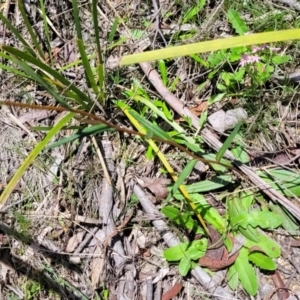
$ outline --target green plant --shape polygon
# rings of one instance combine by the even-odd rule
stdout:
[[[38,296],[42,288],[41,287],[40,283],[39,283],[35,281],[27,281],[21,287],[25,295],[25,299],[28,300],[36,299],[40,298]]]
[[[199,258],[204,257],[208,249],[209,226],[219,233],[226,249],[230,252],[233,248],[227,234],[231,234],[235,239],[241,234],[245,240],[239,251],[239,255],[229,268],[227,277],[231,288],[235,290],[240,282],[249,295],[256,295],[258,287],[257,278],[252,266],[271,271],[277,267],[273,259],[280,255],[280,248],[273,240],[260,233],[260,230],[272,230],[281,226],[291,232],[296,232],[297,228],[296,220],[280,206],[271,203],[261,194],[254,195],[243,191],[236,175],[231,172],[233,164],[224,158],[225,152],[230,151],[242,162],[249,162],[249,157],[242,143],[245,138],[242,124],[237,124],[235,128],[224,141],[223,146],[215,154],[206,145],[198,133],[205,126],[210,108],[231,96],[237,94],[245,98],[258,96],[261,89],[282,64],[290,62],[292,56],[277,54],[276,49],[266,45],[273,42],[299,39],[300,29],[278,31],[276,35],[272,32],[266,32],[248,35],[249,27],[235,9],[229,9],[226,16],[230,25],[239,36],[226,39],[217,39],[205,42],[128,55],[120,58],[120,66],[153,60],[157,60],[162,83],[172,91],[176,89],[177,85],[180,81],[179,76],[170,75],[170,67],[175,57],[188,55],[209,73],[205,82],[212,81],[215,85],[208,98],[206,111],[200,116],[198,131],[193,130],[193,118],[182,116],[183,121],[178,121],[170,106],[152,92],[138,76],[132,76],[130,83],[131,87],[122,86],[122,94],[108,93],[107,82],[112,92],[117,85],[128,83],[121,69],[113,72],[107,76],[103,58],[109,51],[126,42],[128,37],[118,37],[118,27],[123,21],[118,15],[114,18],[105,51],[101,44],[98,20],[97,1],[93,0],[91,7],[94,32],[93,49],[84,39],[78,2],[72,1],[78,51],[81,58],[60,68],[55,67],[50,45],[51,41],[44,4],[41,0],[41,9],[45,31],[47,51],[50,56],[48,60],[34,33],[33,29],[26,15],[22,1],[17,2],[32,42],[25,40],[15,27],[0,13],[0,18],[22,45],[21,47],[1,46],[0,56],[10,63],[0,67],[19,77],[26,79],[49,93],[59,106],[39,107],[29,104],[13,104],[24,108],[48,109],[66,113],[51,126],[33,128],[45,134],[44,138],[36,144],[14,175],[0,197],[0,203],[4,204],[27,169],[41,153],[65,145],[74,144],[80,139],[108,132],[119,131],[130,135],[128,140],[135,136],[139,143],[147,142],[146,159],[153,160],[158,157],[164,172],[173,178],[174,183],[167,188],[168,196],[164,199],[162,212],[176,226],[202,235],[201,239],[182,243],[164,251],[165,260],[179,263],[179,270],[183,277],[196,265]],[[273,187],[289,197],[300,196],[298,172],[279,169],[272,169],[267,172],[257,171],[258,175]],[[199,0],[193,5],[184,10],[181,16],[181,23],[196,22],[196,17],[203,11],[206,1]],[[111,104],[122,113],[122,127],[98,116],[100,106],[112,113]],[[88,93],[82,87],[63,73],[75,66],[80,67],[84,70],[84,82],[88,88]],[[210,165],[210,172],[190,183],[190,178],[199,160]],[[169,154],[159,148],[158,143],[163,143],[172,147],[173,154],[181,164],[176,173],[169,162]],[[39,284],[26,283],[24,287],[28,299],[35,298],[41,288]],[[226,214],[222,214],[207,199],[207,193],[216,193],[216,199],[226,207]],[[135,29],[129,31],[133,42],[148,35],[145,30]],[[44,270],[56,279],[58,283],[70,287],[66,281],[55,274],[48,265]],[[29,226],[21,214],[16,216],[21,228],[25,233]],[[63,135],[66,129],[72,133],[53,142],[54,137]],[[131,196],[129,205],[135,205],[137,200],[136,196]],[[130,121],[137,131],[125,128]],[[200,53],[215,51],[202,58]],[[198,85],[198,92],[204,88],[205,83]],[[14,105],[9,102],[2,101],[3,104]],[[145,26],[149,25],[149,21],[144,21]],[[102,297],[108,298],[107,291]],[[253,45],[263,45],[254,49]]]
[[[169,261],[179,261],[179,271],[182,276],[186,276],[190,269],[194,267],[195,266],[195,262],[194,261],[205,255],[205,253],[207,249],[207,239],[202,239],[200,240],[196,240],[192,242],[186,242],[170,248],[164,251],[164,257]]]

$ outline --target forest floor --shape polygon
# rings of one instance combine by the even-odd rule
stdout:
[[[1,280],[0,299],[265,299],[300,299],[299,239],[300,201],[300,144],[298,123],[300,94],[300,40],[240,47],[114,68],[110,66],[111,61],[128,54],[256,33],[300,28],[299,3],[292,1],[208,1],[204,0],[100,1],[24,1],[22,6],[18,1],[7,0],[0,5],[0,55],[1,101],[9,101],[0,109],[0,200],[1,208],[0,237],[0,276]],[[99,25],[95,30],[95,17]]]

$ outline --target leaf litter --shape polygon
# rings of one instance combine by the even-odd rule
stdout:
[[[18,216],[12,209],[7,211],[4,219],[16,232],[3,228],[7,238],[18,239],[23,243],[11,243],[11,252],[9,258],[23,283],[37,278],[28,269],[43,270],[49,283],[40,288],[44,294],[53,287],[65,298],[92,299],[96,292],[103,292],[100,282],[104,281],[111,295],[125,295],[130,299],[139,299],[140,295],[149,290],[152,284],[163,281],[164,299],[172,297],[185,298],[187,289],[204,291],[210,289],[209,280],[219,287],[213,293],[226,295],[220,284],[203,274],[198,265],[192,273],[194,277],[201,274],[200,285],[194,281],[188,288],[187,281],[179,275],[177,267],[172,266],[163,274],[158,274],[165,263],[162,253],[166,245],[172,247],[176,238],[171,234],[173,227],[161,222],[164,217],[153,209],[151,201],[145,205],[144,210],[149,214],[156,217],[154,225],[161,236],[150,234],[154,231],[149,222],[133,222],[132,216],[127,214],[127,207],[118,203],[118,192],[111,189],[105,180],[102,168],[88,141],[83,139],[80,143],[81,152],[76,145],[70,145],[66,152],[60,153],[61,158],[58,162],[54,153],[42,156],[28,171],[24,177],[21,190],[12,194],[8,204],[21,212]],[[28,134],[2,116],[1,120],[4,125],[1,132],[3,154],[1,158],[2,166],[2,182],[7,183],[19,164],[31,148]],[[66,12],[62,13],[63,9],[58,2],[50,1],[48,12],[58,16],[53,18],[55,27],[60,30],[60,41],[51,49],[55,51],[56,68],[76,61],[75,48],[72,43],[67,43],[70,47],[63,47],[64,53],[58,50],[64,44],[64,40],[73,37],[72,18],[68,12],[69,6],[64,7]],[[143,174],[139,174],[139,184],[151,193],[142,196],[154,199],[155,205],[159,206],[169,193],[167,186],[171,182],[163,177],[154,176],[158,171],[158,167],[154,164]],[[219,235],[216,240],[209,242],[208,249],[221,239],[219,247],[207,251],[207,259],[209,251],[213,260],[205,265],[215,271],[226,267],[234,262],[244,242],[236,243],[238,235],[231,241],[233,249],[229,250]],[[276,133],[276,140],[270,139],[258,145],[259,141],[253,140],[251,145],[263,151],[270,147],[280,150],[283,146],[288,146],[295,137],[295,128],[284,123],[289,130],[281,131],[281,127],[270,127],[269,138],[278,130],[282,136]],[[27,111],[18,110],[13,112],[25,123],[29,120],[34,125],[50,126],[55,115],[45,116],[38,113],[34,119]],[[7,77],[2,87],[4,98],[20,99],[24,91],[23,87],[14,88],[19,86],[15,79]],[[136,189],[135,182],[125,185],[127,205],[134,207],[136,215],[144,216],[144,212],[137,206],[132,191]],[[144,159],[123,156],[104,158],[112,165],[117,165],[122,160],[130,161],[139,172]],[[41,94],[33,88],[26,92],[27,97],[35,99],[39,102],[49,102],[49,97]],[[66,74],[78,82],[82,82],[84,69],[75,66]],[[38,251],[30,246],[33,240],[38,240],[39,228],[48,229],[43,232],[43,248],[38,247],[39,256],[35,255]],[[90,10],[86,7],[82,6],[86,42],[88,39]],[[4,267],[3,276],[11,276],[7,286],[19,287],[13,276],[13,270],[8,274]],[[77,271],[68,262],[71,253],[80,258],[75,262],[81,270]],[[162,10],[167,8],[170,14],[176,16],[176,9],[172,3],[164,3]],[[298,274],[292,276],[291,268],[282,275],[297,283]],[[226,116],[216,128],[220,133],[226,131],[229,127],[224,127]],[[281,289],[286,287],[283,281],[277,278],[275,284],[269,286]],[[282,235],[273,230],[271,234],[284,246]],[[102,214],[97,226],[84,220],[97,219]],[[276,174],[280,186],[282,182],[288,185],[281,174]],[[287,115],[288,121],[297,119],[297,112],[293,112],[293,116]],[[180,62],[185,69],[190,62],[183,58]],[[295,293],[300,290],[296,283],[290,283]],[[109,29],[107,17],[103,19],[103,27]],[[210,30],[213,37],[218,35],[217,27]],[[134,237],[129,236],[137,225],[139,229]],[[41,28],[41,20],[31,11],[32,20],[38,19]],[[284,161],[274,157],[275,164],[282,165]],[[200,115],[196,102],[192,103],[196,108],[192,112]],[[103,7],[108,16],[111,11],[108,5]],[[221,189],[213,195],[220,200]],[[229,105],[226,109],[227,114],[235,109]],[[18,41],[10,38],[14,46],[19,46]],[[293,190],[292,196],[298,197],[298,190]],[[183,228],[186,236],[191,236],[191,232]],[[122,143],[116,143],[115,147],[122,149]],[[201,174],[210,180],[212,174]],[[158,281],[150,281],[146,278],[156,277]],[[246,296],[240,288],[239,292],[245,300]],[[248,119],[243,110],[241,114],[244,119]],[[264,298],[272,297],[271,290]],[[210,90],[204,90],[199,93],[207,94]],[[181,283],[173,283],[183,279],[183,289]],[[293,255],[299,258],[299,254],[296,250]],[[111,168],[111,176],[117,176]],[[9,295],[9,289],[5,288],[4,292]],[[139,235],[144,236],[143,241],[139,240]],[[252,245],[252,250],[261,248]],[[254,196],[260,198],[262,194],[258,193]],[[210,229],[211,233],[216,233],[215,229]],[[176,164],[180,165],[181,161],[177,159]],[[209,8],[205,13],[209,17]],[[26,34],[22,25],[20,29]],[[76,254],[78,248],[83,250]],[[229,124],[232,128],[237,124]],[[211,9],[218,11],[216,6]],[[19,266],[16,262],[23,261]],[[58,277],[63,281],[54,280]],[[186,78],[191,76],[186,72]],[[51,242],[56,247],[50,247]],[[277,270],[274,276],[279,276]],[[287,291],[283,297],[288,297]],[[221,248],[220,254],[216,251]],[[151,259],[146,260],[149,254]],[[200,295],[195,293],[194,298]],[[47,174],[51,170],[52,175]]]

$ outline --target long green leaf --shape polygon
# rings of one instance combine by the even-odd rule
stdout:
[[[100,36],[98,22],[98,15],[97,11],[98,5],[98,1],[96,0],[92,0],[92,13],[94,26],[93,27],[95,31],[95,38],[97,47],[98,63],[97,71],[100,90],[100,102],[103,103],[104,101],[104,90],[105,84],[104,86],[105,80],[105,67],[104,62],[102,56],[102,52],[100,40]]]
[[[7,65],[0,64],[0,68],[17,75],[19,75],[26,78],[30,78],[31,77],[26,74],[22,72],[15,68],[7,66]],[[10,56],[6,54],[1,51],[0,52],[0,57],[2,57],[10,61],[13,61],[13,57]]]
[[[266,270],[272,271],[276,270],[276,265],[272,259],[271,259],[262,253],[258,252],[251,252],[249,255],[249,260],[260,268]]]
[[[136,112],[130,108],[129,113],[147,130],[147,134],[149,134],[151,139],[151,136],[153,136],[164,139],[168,140],[172,140],[172,139],[166,132],[156,125],[152,124],[152,123],[141,116]]]
[[[75,25],[77,37],[78,39],[82,40],[82,29],[81,27],[79,13],[77,0],[72,0],[73,13]]]
[[[275,258],[279,257],[281,253],[280,246],[273,240],[267,236],[266,235],[258,234],[257,233],[258,242],[254,242],[248,239],[246,239],[244,246],[248,248],[257,247],[261,248],[263,252],[271,258]]]
[[[143,97],[137,95],[133,97],[137,102],[141,102],[151,109],[152,111],[160,117],[166,122],[170,125],[180,134],[181,134],[182,138],[187,142],[186,145],[189,148],[193,151],[198,152],[202,151],[202,150],[199,145],[194,139],[186,134],[184,129],[176,122],[167,118],[164,112],[163,112],[149,100]]]
[[[240,251],[239,255],[235,262],[235,266],[236,270],[238,273],[239,280],[241,281],[242,285],[248,293],[252,296],[253,296],[257,293],[258,287],[258,283],[254,269],[250,264],[248,260],[248,250],[244,248],[243,247]]]
[[[227,15],[228,19],[232,26],[239,35],[242,35],[249,31],[248,27],[247,26],[243,20],[241,18],[237,11],[233,10],[234,9],[229,9]]]
[[[51,42],[50,34],[49,30],[48,23],[44,1],[42,0],[40,0],[40,4],[41,10],[39,8],[38,10],[42,16],[43,21],[43,25],[45,38],[47,45],[49,53],[50,63],[51,61],[51,66],[53,66],[53,60],[51,52],[51,45],[50,40]]]
[[[183,182],[185,180],[186,180],[192,171],[194,167],[197,162],[197,160],[190,160],[185,167],[179,175],[177,180],[174,184],[172,188],[171,194],[170,192],[168,199],[169,198],[171,198],[173,194],[177,191],[179,187]]]
[[[235,127],[234,129],[227,138],[220,149],[216,155],[216,159],[219,163],[225,153],[228,149],[234,138],[238,132],[240,128],[243,123],[241,122],[239,122]]]
[[[75,98],[78,102],[81,105],[86,109],[90,108],[89,107],[86,103],[82,101],[82,99],[86,100],[88,104],[91,100],[80,90],[72,83],[67,79],[59,73],[39,60],[29,55],[24,52],[12,47],[8,46],[3,46],[3,49],[7,52],[25,61],[34,65],[39,69],[44,71],[47,75],[48,76],[50,75],[57,80],[57,82],[61,83],[63,87],[67,87],[67,88],[75,93],[75,94],[79,96]],[[41,79],[42,80],[41,76],[38,76],[35,71],[34,73],[35,73],[34,79],[36,80],[37,77]],[[45,77],[43,80],[47,80]],[[50,90],[53,90],[52,86]],[[65,91],[66,94],[69,91]],[[26,69],[28,69],[28,64]],[[24,65],[25,63],[21,64]]]
[[[186,190],[189,194],[200,193],[211,191],[221,188],[233,183],[233,179],[231,176],[227,175],[222,175],[214,177],[210,180],[206,180],[202,181],[189,185],[185,185]],[[174,194],[177,196],[177,193]]]
[[[25,172],[35,159],[42,151],[51,140],[60,130],[64,126],[72,119],[75,114],[76,113],[69,113],[66,115],[60,120],[58,122],[49,132],[42,141],[38,143],[28,156],[26,158],[16,172],[0,196],[0,204],[3,205],[16,186],[18,182]]]
[[[229,38],[215,39],[215,40],[198,43],[173,47],[133,54],[131,55],[123,56],[120,61],[120,66],[126,65],[149,61],[153,61],[163,59],[174,58],[182,56],[186,56],[194,54],[215,51],[223,49],[238,47],[242,46],[255,45],[283,41],[300,39],[300,29],[292,29],[288,30],[284,30],[271,32],[259,33],[255,34],[236,37]]]
[[[100,125],[89,126],[91,127],[85,127],[84,129],[80,130],[74,134],[71,135],[71,136],[64,138],[61,139],[49,145],[46,149],[51,149],[57,147],[58,147],[67,143],[69,143],[77,139],[82,138],[85,136],[88,136],[98,134],[104,132],[110,131],[114,131],[116,129],[111,128],[106,125],[102,124],[98,124]]]
[[[197,209],[203,218],[217,230],[221,233],[223,234],[225,232],[226,228],[226,224],[225,220],[221,217],[219,213],[215,208],[210,206],[207,202],[204,196],[199,194],[194,194],[191,198]]]
[[[39,42],[38,41],[37,36],[32,27],[30,23],[26,13],[24,9],[23,1],[19,0],[18,1],[18,8],[19,8],[23,19],[26,27],[28,31],[33,42],[33,44],[35,48],[38,52],[40,56],[43,60],[45,59],[44,54],[41,47]]]
[[[64,106],[68,108],[70,108],[70,107],[60,95],[55,91],[53,89],[43,78],[39,75],[26,63],[20,60],[14,60],[15,63],[20,65],[24,70],[27,74],[31,76],[31,78],[35,80],[49,92],[56,100]]]
[[[280,192],[288,197],[299,197],[300,195],[300,174],[296,172],[287,170],[279,169],[271,169],[266,172],[261,171],[257,171],[257,174],[265,181],[271,185],[275,189],[280,191]]]
[[[36,55],[29,43],[25,40],[16,28],[9,22],[4,15],[0,12],[0,19],[10,30],[23,45],[24,47],[28,52],[29,53],[34,56]],[[3,47],[2,45],[1,47]]]
[[[93,72],[91,68],[87,53],[86,52],[84,44],[82,40],[78,38],[77,42],[78,48],[81,56],[82,62],[85,72],[85,76],[87,81],[91,86],[93,90],[96,95],[99,95],[99,90],[95,80]]]

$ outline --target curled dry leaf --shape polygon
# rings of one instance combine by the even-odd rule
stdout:
[[[233,254],[229,253],[222,240],[214,240],[218,237],[218,233],[214,233],[215,229],[209,227],[210,235],[211,240],[210,238],[209,244],[210,250],[207,251],[205,255],[199,259],[199,264],[204,267],[208,267],[211,271],[217,271],[227,267],[234,263],[239,254],[239,251],[237,251]],[[229,234],[228,237],[231,241],[233,245],[234,244],[234,240],[233,239]],[[220,253],[222,253],[221,257],[220,258]]]
[[[181,284],[183,283],[178,283],[176,284],[162,296],[162,300],[170,300],[174,298],[174,297],[178,295],[181,290],[183,285]]]
[[[170,182],[170,180],[169,179],[161,178],[153,178],[145,177],[141,177],[137,179],[139,184],[143,187],[148,189],[156,196],[158,200],[162,200],[166,198],[168,194],[167,186]]]
[[[208,105],[207,101],[204,101],[202,102],[198,105],[189,109],[194,115],[198,117],[199,116],[207,109]],[[183,118],[180,118],[176,121],[181,122],[185,121],[184,120]]]
[[[278,298],[279,299],[285,300],[289,298],[289,293],[285,285],[278,272],[276,270],[272,276],[271,275],[274,285],[275,285]]]

